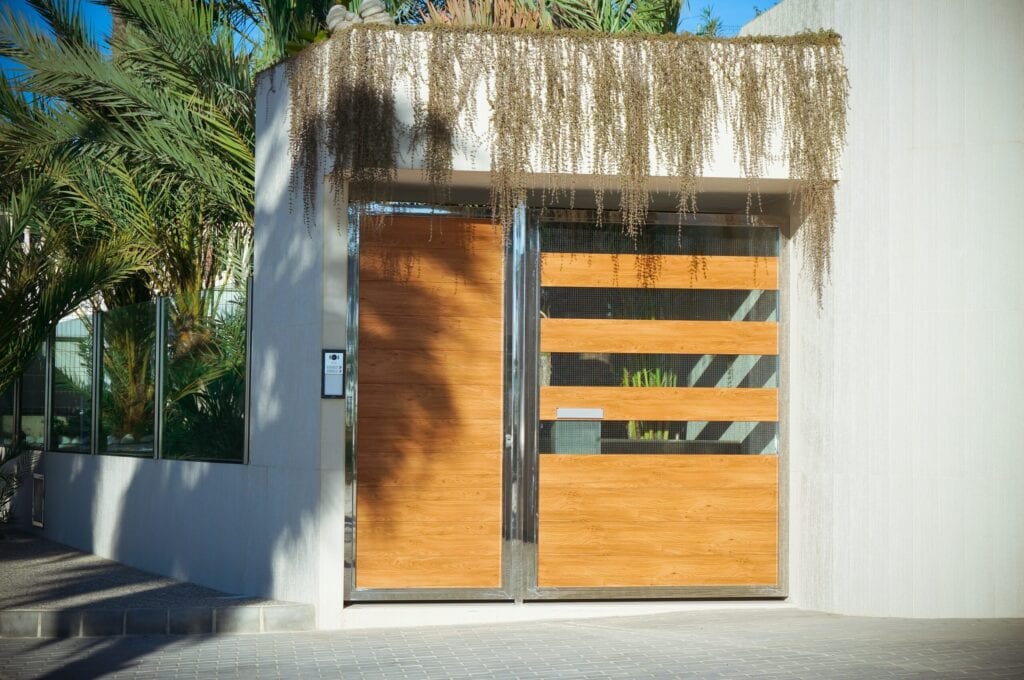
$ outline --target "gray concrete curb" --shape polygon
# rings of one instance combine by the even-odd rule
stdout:
[[[313,606],[300,604],[274,604],[241,606],[53,610],[49,609],[14,609],[0,611],[0,638],[55,638],[142,635],[180,635],[247,634],[311,631],[315,629],[315,612]]]

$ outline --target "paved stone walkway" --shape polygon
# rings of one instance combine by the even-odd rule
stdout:
[[[864,678],[1024,678],[1024,620],[915,620],[842,617],[796,610],[694,611],[650,616],[535,623],[235,636],[85,638],[60,640],[0,640],[0,678],[166,677],[171,678],[536,678]]]
[[[311,630],[315,621],[311,606],[234,595],[148,573],[25,533],[8,530],[0,535],[0,638],[35,637],[113,636],[128,634],[186,634],[220,632],[236,633]]]

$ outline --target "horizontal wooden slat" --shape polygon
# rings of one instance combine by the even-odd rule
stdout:
[[[778,324],[770,322],[583,319],[541,318],[540,348],[542,352],[598,352],[621,353],[709,354],[778,355]]]
[[[357,454],[361,462],[365,459],[382,460],[392,457],[403,460],[418,456],[423,465],[430,465],[431,461],[450,456],[461,457],[467,454],[484,455],[500,453],[502,449],[502,424],[493,420],[455,419],[413,419],[399,423],[385,413],[376,418],[360,417],[357,432]]]
[[[417,522],[445,524],[473,518],[480,521],[489,521],[500,522],[501,516],[500,488],[487,489],[484,500],[479,497],[467,497],[461,494],[462,488],[448,489],[448,497],[437,500],[420,502],[405,501],[400,496],[402,490],[413,493],[412,487],[376,487],[380,489],[389,488],[394,490],[394,497],[386,502],[370,502],[362,498],[361,489],[357,493],[357,521],[360,527],[363,522],[389,522],[394,523]]]
[[[538,577],[540,587],[692,586],[711,585],[773,585],[777,584],[778,460],[773,456],[600,455],[588,456],[552,455],[540,458],[539,478]],[[730,485],[729,477],[742,481],[741,486]]]
[[[397,216],[364,218],[361,224],[361,249],[382,248],[393,250],[406,249],[417,252],[439,249],[451,249],[472,255],[480,251],[492,251],[503,244],[504,237],[500,227],[493,224],[487,219],[435,216]]]
[[[503,353],[496,351],[475,351],[471,349],[440,351],[424,348],[420,350],[382,350],[371,346],[360,349],[358,365],[359,384],[435,384],[456,375],[461,384],[480,384],[501,385],[503,381]]]
[[[492,419],[499,427],[502,419],[503,396],[500,385],[461,385],[456,383],[443,385],[414,385],[404,386],[390,385],[378,386],[373,390],[361,384],[358,398],[360,411],[366,410],[367,417],[391,418],[397,426],[414,419],[429,420],[433,418],[445,418]]]
[[[359,555],[356,571],[356,587],[374,589],[387,588],[499,588],[501,581],[500,537],[500,525],[496,525],[493,538],[473,551],[459,550],[441,543],[435,543],[431,554],[418,554],[410,550],[401,550],[391,553],[359,548]]]
[[[444,470],[416,464],[412,461],[391,460],[376,462],[372,458],[359,464],[357,470],[359,492],[370,488],[388,486],[409,486],[421,483],[425,480],[437,487],[451,489],[493,486],[501,480],[501,464],[500,459],[496,464],[486,457],[481,455],[479,464],[469,464],[463,459],[457,460],[458,467],[449,472]]]
[[[420,282],[408,283],[379,281],[372,286],[362,285],[359,294],[360,316],[397,317],[404,319],[421,316],[433,309],[444,310],[445,316],[437,316],[431,321],[432,325],[443,325],[447,316],[501,318],[503,291],[501,284],[461,285],[449,282]]]
[[[753,586],[770,587],[778,585],[778,563],[776,555],[695,555],[683,557],[634,553],[622,555],[604,555],[580,554],[571,556],[546,553],[542,550],[538,558],[538,580],[540,587],[578,587],[731,586]]]
[[[668,523],[674,527],[681,523],[712,519],[725,522],[736,519],[737,513],[742,513],[746,522],[754,524],[773,522],[776,515],[776,498],[762,493],[763,485],[738,489],[723,489],[711,490],[687,487],[685,495],[676,494],[678,490],[655,487],[657,491],[633,489],[633,502],[622,504],[623,490],[595,488],[589,485],[575,490],[566,490],[543,500],[541,506],[546,521],[576,524],[582,530],[589,522],[592,526],[631,524],[636,527],[648,527],[642,531],[646,536],[649,529],[653,541],[661,523]],[[674,500],[667,504],[664,499],[671,496]]]
[[[540,420],[555,420],[557,408],[604,408],[604,420],[652,420],[675,421],[697,420],[710,421],[776,421],[778,417],[778,405],[777,388],[693,388],[575,387],[547,386],[540,389]]]
[[[739,456],[735,455],[625,454],[606,453],[598,455],[596,460],[586,460],[595,457],[564,454],[541,455],[541,465],[567,470],[576,469],[581,477],[585,476],[587,489],[606,489],[632,493],[643,499],[645,490],[652,488],[671,490],[680,486],[701,491],[701,497],[713,492],[728,491],[735,499],[745,494],[752,488],[759,488],[775,474],[778,464],[775,456],[761,455]],[[547,461],[552,457],[560,457],[558,461]],[[671,474],[665,475],[665,469],[671,470]]]
[[[453,502],[463,503],[471,502],[482,508],[500,508],[501,490],[501,478],[496,475],[488,485],[473,485],[461,483],[457,479],[454,487],[440,485],[432,478],[428,484],[411,484],[403,487],[383,485],[359,485],[357,511],[372,506],[385,506],[396,503],[423,507],[423,516],[421,521],[442,521],[430,516],[428,510],[435,507],[446,508]],[[458,491],[453,493],[457,487]]]
[[[419,315],[400,318],[390,317],[361,310],[359,322],[359,347],[373,347],[377,349],[403,349],[414,350],[426,348],[433,350],[465,350],[468,346],[483,351],[503,351],[503,320],[499,317],[461,317],[445,316],[442,321],[436,316],[428,316],[429,309],[422,308]],[[500,301],[496,306],[500,311]]]
[[[699,530],[695,530],[693,522],[645,521],[641,519],[631,522],[616,520],[596,522],[560,521],[545,520],[543,540],[551,544],[544,549],[546,554],[611,556],[637,553],[638,535],[643,542],[647,556],[680,557],[699,555],[723,555],[741,556],[748,555],[771,556],[776,549],[775,530],[776,517],[774,513],[756,521],[746,520],[741,524],[724,522],[729,517],[714,517],[719,522],[707,523]],[[699,533],[700,540],[679,541],[680,536],[693,537]]]
[[[662,255],[655,256],[656,275],[645,274],[644,256],[576,253],[543,253],[541,261],[541,285],[555,287],[637,288],[747,290],[754,289],[773,290],[778,288],[778,260],[774,257]]]
[[[501,283],[503,279],[502,252],[500,248],[480,249],[467,259],[466,252],[458,248],[409,251],[400,249],[396,251],[384,248],[363,249],[360,255],[360,282],[389,281],[413,284],[419,282],[443,282],[466,286]]]

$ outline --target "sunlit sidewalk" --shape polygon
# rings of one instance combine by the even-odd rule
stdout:
[[[145,572],[27,534],[8,533],[0,538],[0,638],[20,638],[87,637],[150,634],[250,633],[310,630],[314,627],[314,613],[310,606],[237,596]]]
[[[0,678],[115,677],[337,678],[727,678],[750,677],[809,678],[1024,678],[1024,620],[918,620],[842,617],[791,609],[771,610],[694,611],[644,616],[581,620],[253,635],[191,636],[135,636],[99,639],[33,640],[0,640]]]

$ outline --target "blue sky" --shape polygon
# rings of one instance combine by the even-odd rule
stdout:
[[[776,4],[778,0],[690,0],[689,7],[684,10],[680,28],[694,33],[701,21],[701,14],[704,7],[711,6],[713,15],[721,18],[723,35],[729,36],[735,35],[739,28],[755,16],[755,7],[764,10]],[[83,0],[82,4],[95,36],[101,37],[109,34],[111,23],[109,12],[104,8],[87,0]],[[0,6],[13,9],[15,13],[19,13],[31,16],[33,12],[24,0],[0,0]],[[0,57],[0,67],[6,72],[12,67],[9,61]]]
[[[708,6],[712,7],[712,15],[720,17],[724,36],[734,36],[742,26],[756,16],[755,7],[763,11],[777,4],[778,0],[690,0],[689,6],[684,10],[680,28],[694,33],[701,22],[701,13],[704,7]]]
[[[682,28],[693,32],[699,23],[701,11],[706,6],[712,6],[714,14],[721,18],[726,35],[735,35],[741,26],[755,16],[755,6],[763,10],[775,4],[777,0],[690,0],[689,7],[684,11]],[[103,8],[87,1],[82,3],[91,23],[100,34],[104,35],[110,31],[110,18],[108,12]],[[5,4],[18,12],[24,12],[28,9],[25,0],[0,0],[0,4]]]

